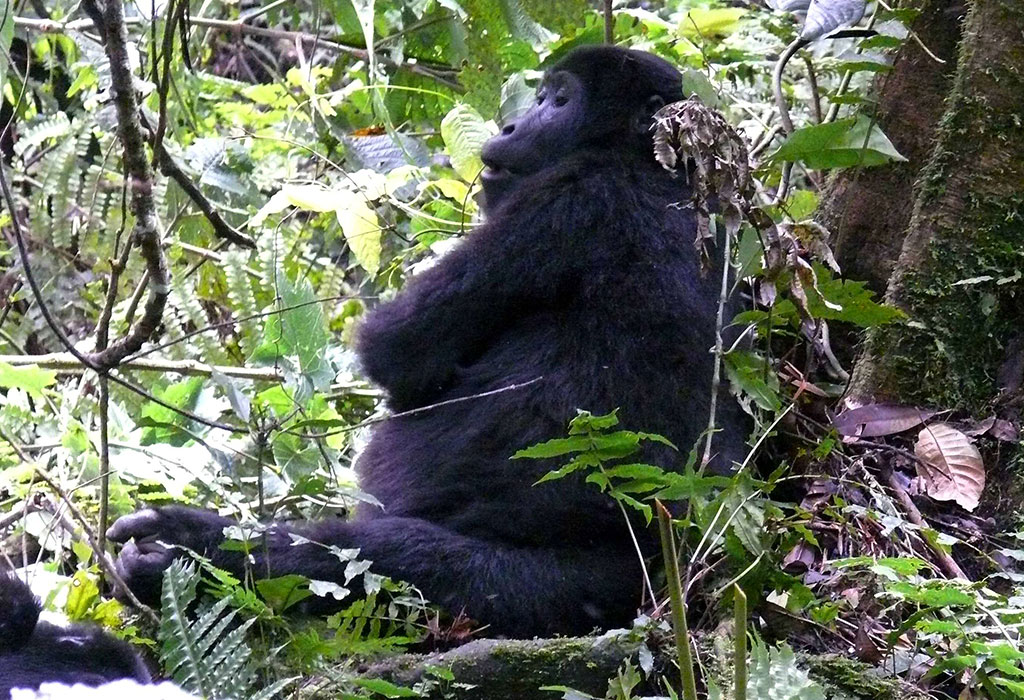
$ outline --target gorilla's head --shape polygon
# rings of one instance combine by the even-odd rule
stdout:
[[[650,117],[663,105],[682,99],[681,75],[669,62],[647,53],[610,46],[588,46],[575,49],[547,71],[537,91],[535,104],[517,119],[505,124],[499,133],[484,145],[482,156],[485,167],[482,178],[487,206],[492,207],[526,177],[554,165],[569,155],[587,149],[611,150],[651,157]]]

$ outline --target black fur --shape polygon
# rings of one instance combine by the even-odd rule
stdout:
[[[341,580],[345,565],[322,547],[290,546],[287,530],[342,547],[358,547],[377,572],[414,583],[434,602],[490,625],[490,632],[516,636],[579,632],[628,622],[640,599],[641,569],[620,513],[608,497],[577,479],[532,485],[555,464],[508,459],[515,450],[561,435],[578,408],[604,413],[617,408],[626,428],[664,433],[682,450],[646,455],[667,467],[679,466],[707,423],[712,373],[712,349],[720,274],[702,272],[694,249],[695,223],[684,178],[673,178],[652,159],[649,116],[662,104],[682,98],[679,75],[669,64],[647,54],[603,46],[575,51],[549,73],[538,105],[484,147],[488,221],[434,267],[411,280],[395,299],[374,309],[361,325],[357,348],[367,375],[387,391],[393,409],[407,410],[520,385],[515,389],[394,418],[379,426],[358,464],[363,487],[384,503],[384,510],[365,507],[355,520],[278,526],[268,538],[267,555],[257,554],[257,572],[300,573],[316,579]],[[211,553],[219,563],[238,569],[241,560],[215,549],[227,520],[205,511],[166,507],[130,515],[113,525],[110,538],[128,543],[119,558],[122,574],[148,599],[155,600],[161,572],[175,555],[155,541],[179,543]],[[716,470],[723,471],[743,453],[744,422],[738,407],[724,393],[719,409]],[[654,538],[637,522],[644,551],[653,552]]]
[[[94,686],[120,679],[133,679],[142,683],[151,682],[150,674],[141,659],[126,642],[120,641],[98,627],[84,624],[74,624],[64,627],[39,620],[40,604],[25,584],[13,576],[0,573],[0,700],[7,700],[14,688],[37,689],[44,681]]]

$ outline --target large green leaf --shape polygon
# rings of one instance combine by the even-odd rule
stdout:
[[[894,161],[905,161],[879,127],[867,117],[861,116],[825,124],[809,126],[794,131],[770,158],[775,161],[797,161],[812,169],[822,169],[880,165]]]

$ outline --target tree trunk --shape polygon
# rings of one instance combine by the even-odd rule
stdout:
[[[877,78],[873,93],[879,101],[874,117],[883,131],[908,161],[877,168],[844,170],[835,176],[822,200],[817,217],[834,235],[833,249],[845,274],[852,279],[867,281],[870,289],[883,293],[900,251],[912,210],[915,182],[932,151],[935,135],[955,68],[963,11],[961,0],[920,0],[910,5],[922,11],[909,28],[921,41],[908,40],[897,54],[892,71]],[[926,53],[922,45],[946,63],[940,63]]]
[[[889,400],[988,413],[996,397],[1005,400],[1019,390],[1023,357],[1019,340],[1024,316],[1024,38],[1024,0],[976,0],[969,10],[960,47],[957,71],[938,131],[935,148],[922,174],[907,236],[886,293],[887,301],[907,313],[908,320],[878,329],[869,336],[865,352],[856,365],[849,393],[856,400]]]

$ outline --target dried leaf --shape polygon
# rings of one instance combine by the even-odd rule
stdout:
[[[1011,442],[1017,442],[1019,439],[1019,432],[1016,426],[1008,420],[1002,419],[996,419],[988,432],[988,434],[1000,441]]]
[[[914,407],[884,404],[870,404],[844,411],[833,419],[833,425],[841,436],[874,437],[899,433],[910,429],[924,422],[933,416],[935,412]]]
[[[976,508],[985,484],[985,472],[981,454],[968,436],[948,424],[938,423],[922,427],[915,445],[915,453],[919,459],[917,469],[928,496],[936,500],[952,500],[971,512]]]

